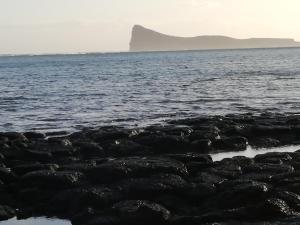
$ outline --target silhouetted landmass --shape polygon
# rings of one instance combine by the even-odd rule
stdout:
[[[138,52],[139,51],[165,51],[188,50],[213,49],[228,49],[251,48],[267,48],[290,47],[300,47],[300,43],[292,39],[266,38],[235,39],[230,37],[222,36],[208,36],[186,37],[179,37],[167,35],[145,28],[139,25],[134,25],[132,32],[132,36],[130,44],[130,51]]]

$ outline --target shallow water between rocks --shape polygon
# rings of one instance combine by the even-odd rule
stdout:
[[[72,225],[70,221],[58,219],[44,218],[31,218],[22,220],[18,220],[15,218],[9,220],[0,222],[0,225]]]
[[[213,154],[211,154],[213,161],[221,161],[222,159],[235,157],[236,156],[244,156],[250,158],[252,158],[256,156],[256,155],[263,154],[271,152],[294,152],[298,150],[300,150],[300,145],[295,145],[291,146],[285,146],[269,148],[254,148],[250,146],[249,145],[245,151],[225,152]]]

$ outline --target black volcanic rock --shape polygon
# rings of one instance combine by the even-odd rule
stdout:
[[[267,48],[290,47],[300,47],[300,42],[297,42],[292,39],[266,38],[235,39],[230,37],[222,36],[208,36],[186,37],[177,37],[163,34],[143,27],[139,25],[134,25],[132,32],[132,36],[130,44],[130,51],[136,52],[143,51],[165,51],[188,50],[213,49],[228,49],[251,48]]]
[[[242,150],[248,145],[261,147],[270,146],[295,145],[299,144],[300,136],[298,125],[300,115],[268,114],[246,115],[208,116],[171,121],[164,125],[149,126],[141,130],[118,127],[89,128],[64,137],[45,137],[41,134],[0,133],[0,221],[15,217],[19,218],[38,217],[56,217],[71,220],[73,225],[97,225],[166,224],[170,225],[203,224],[265,224],[300,224],[300,150],[293,153],[270,153],[258,155],[252,159],[241,156],[214,161],[209,153]]]
[[[14,210],[11,208],[7,206],[4,206],[0,205],[0,221],[6,220],[11,218],[15,216],[15,210]]]

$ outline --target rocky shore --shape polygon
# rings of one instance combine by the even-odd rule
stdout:
[[[135,224],[154,225],[167,224],[174,225],[223,224],[300,224],[300,152],[288,153],[271,153],[259,155],[252,159],[244,157],[236,157],[213,163],[210,153],[246,150],[247,144],[257,147],[270,147],[300,144],[300,115],[266,114],[257,115],[235,115],[203,117],[171,121],[166,125],[152,126],[141,129],[131,129],[116,127],[89,128],[63,137],[52,137],[44,134],[31,132],[21,133],[0,133],[0,220],[6,220],[13,217],[24,218],[36,216],[47,216],[68,219],[75,225],[114,225]]]

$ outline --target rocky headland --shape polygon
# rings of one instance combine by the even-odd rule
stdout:
[[[238,39],[230,37],[224,36],[212,36],[204,35],[206,36],[188,37],[178,37],[164,34],[151,30],[139,25],[135,25],[132,30],[132,35],[130,43],[130,51],[134,52],[147,51],[168,51],[191,50],[214,49],[232,49],[255,48],[269,48],[292,47],[300,47],[300,42],[296,42],[295,40],[286,38],[260,38]]]
[[[300,144],[300,115],[266,114],[259,115],[241,115],[211,116],[171,121],[167,125],[154,126],[138,129],[115,127],[90,128],[62,137],[54,137],[44,134],[31,132],[21,133],[0,133],[0,220],[6,220],[13,217],[24,218],[36,216],[45,216],[69,219],[73,225],[94,225],[155,224],[186,225],[209,224],[300,224],[300,151],[292,153],[270,153],[256,156],[255,158],[235,157],[214,162],[209,154],[219,152],[242,151],[249,145],[257,147],[269,147]]]

